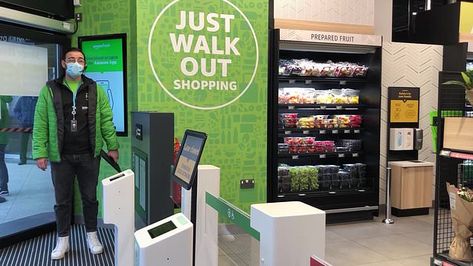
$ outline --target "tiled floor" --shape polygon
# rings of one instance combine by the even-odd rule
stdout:
[[[432,247],[433,231],[433,215],[428,216],[396,218],[394,224],[390,225],[383,224],[378,219],[368,222],[331,225],[327,227],[326,246],[326,260],[334,265],[429,265],[431,256],[433,251]]]
[[[368,221],[330,225],[326,229],[326,251],[325,260],[335,266],[355,265],[360,266],[417,266],[430,265],[430,258],[433,251],[432,246],[434,217],[432,209],[430,215],[407,217],[402,218],[394,217],[396,223],[387,225],[380,222],[382,218],[377,218],[372,221]],[[249,235],[243,234],[234,234],[235,238],[219,236],[219,252],[219,266],[238,265],[244,265],[257,266],[258,249],[259,243],[255,240],[251,240]]]
[[[54,203],[54,195],[49,167],[47,171],[40,171],[32,161],[24,165],[18,165],[17,160],[7,159],[7,167],[9,174],[9,196],[4,196],[8,200],[5,202],[0,204],[0,224],[20,218],[45,212],[52,212]]]
[[[328,225],[326,229],[326,261],[335,266],[355,265],[360,266],[373,266],[380,265],[385,266],[404,265],[421,266],[430,264],[430,258],[432,254],[433,220],[433,210],[430,215],[399,218],[395,217],[395,223],[391,225],[382,224],[379,217],[372,221],[367,221],[332,225]],[[31,162],[26,165],[19,166],[13,159],[6,163],[10,174],[10,195],[6,197],[7,201],[0,204],[0,224],[9,221],[26,216],[43,212],[49,212],[53,210],[54,198],[52,184],[49,171],[42,172]],[[229,235],[227,231],[219,236],[219,266],[225,266],[236,265],[240,266],[247,265],[258,265],[259,249],[259,242],[239,230],[232,230],[233,235]]]

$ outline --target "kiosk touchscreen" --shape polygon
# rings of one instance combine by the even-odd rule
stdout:
[[[207,137],[206,133],[190,130],[186,130],[183,139],[182,143],[174,170],[173,175],[174,179],[186,189],[189,190],[192,186],[195,180],[196,176],[197,169],[203,150]]]
[[[193,231],[193,225],[182,213],[178,213],[153,224],[143,228],[135,232],[135,243],[136,261],[135,265],[139,266],[162,265],[168,265],[183,266],[192,265]]]

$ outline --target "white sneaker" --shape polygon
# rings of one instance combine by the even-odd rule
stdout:
[[[65,236],[67,237],[58,237],[57,240],[56,246],[52,252],[51,255],[51,259],[54,260],[58,260],[64,258],[66,252],[67,253],[69,250],[69,236]]]
[[[98,238],[97,232],[96,231],[94,232],[87,232],[87,242],[90,250],[92,254],[99,254],[103,252],[103,247],[101,243]]]

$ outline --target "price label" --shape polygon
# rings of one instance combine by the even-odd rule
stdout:
[[[343,109],[343,106],[336,106],[336,109],[339,110]]]
[[[235,218],[234,210],[233,210],[229,208],[228,210],[227,208],[227,216],[230,220],[234,220]]]
[[[332,130],[332,134],[338,134],[339,133],[338,130]]]
[[[320,153],[319,158],[322,159],[326,158],[326,155],[325,154],[321,154]]]
[[[291,84],[293,84],[297,81],[294,79],[290,79],[289,82]]]
[[[325,106],[320,106],[320,109],[324,110],[328,107]]]
[[[342,154],[338,154],[339,159],[340,158],[344,158],[345,156],[345,154],[341,153]]]
[[[340,81],[340,85],[346,85],[347,82],[345,81]]]
[[[365,192],[365,190],[363,189],[361,189],[357,191],[361,192]]]
[[[306,79],[305,84],[311,84],[312,82],[312,80],[307,80]]]
[[[297,195],[299,196],[306,196],[306,194],[301,194],[303,193],[299,194]]]
[[[294,160],[299,159],[299,156],[297,155],[293,155],[292,158]]]
[[[349,134],[350,132],[350,130],[344,130],[345,135],[346,134]]]
[[[354,130],[354,133],[358,133],[357,134],[361,132],[359,131],[361,130],[358,129]]]
[[[286,136],[287,135],[291,134],[291,131],[285,131]]]
[[[309,130],[305,130],[304,129],[303,134],[309,134]]]
[[[336,192],[334,191],[330,191],[329,194],[336,194]]]
[[[295,106],[288,106],[289,111],[290,110],[294,110],[295,108]]]
[[[326,134],[326,130],[321,130],[320,129],[319,134]]]
[[[354,157],[358,157],[358,153],[353,153],[352,156]]]
[[[449,195],[450,208],[453,210],[457,209],[456,208],[456,197],[457,197],[456,193],[448,193]]]

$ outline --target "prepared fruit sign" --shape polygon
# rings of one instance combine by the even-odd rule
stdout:
[[[389,87],[389,98],[390,118],[390,123],[419,123],[419,96],[420,98],[419,88],[409,88]]]
[[[304,30],[284,29],[280,29],[280,39],[283,41],[296,41],[313,42],[322,43],[345,44],[365,45],[372,46],[381,46],[382,41],[380,35],[368,35],[362,34],[344,33],[330,32],[320,31]]]

